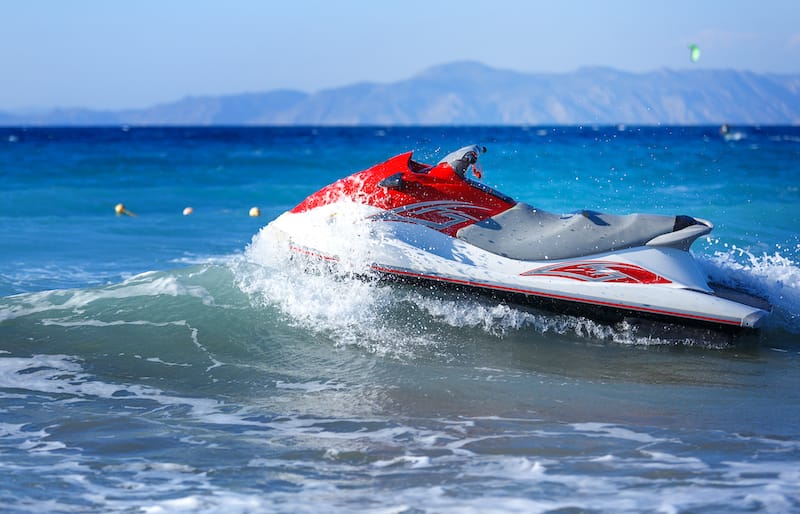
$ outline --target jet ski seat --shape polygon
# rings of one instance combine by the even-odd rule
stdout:
[[[697,237],[711,231],[711,225],[687,216],[670,216],[639,214],[615,215],[586,211],[568,215],[559,215],[540,210],[521,202],[502,213],[461,229],[456,234],[458,238],[483,249],[512,259],[523,260],[559,260],[618,250],[647,244],[676,247],[686,250]]]

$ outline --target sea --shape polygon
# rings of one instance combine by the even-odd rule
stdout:
[[[0,511],[66,513],[355,513],[800,512],[800,127],[632,127],[144,127],[97,128],[0,128]],[[474,142],[485,146],[482,182],[517,199],[549,211],[684,214],[711,220],[716,229],[693,244],[692,253],[710,279],[766,299],[774,311],[761,331],[722,341],[705,337],[674,339],[623,324],[611,325],[450,292],[307,270],[268,242],[264,226],[318,189],[342,177],[412,149],[418,161],[434,163],[451,151]]]

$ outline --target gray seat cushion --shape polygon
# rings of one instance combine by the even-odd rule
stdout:
[[[564,259],[612,251],[642,245],[660,235],[672,232],[677,218],[670,216],[636,214],[626,215],[612,215],[586,211],[569,215],[559,215],[536,209],[524,203],[517,203],[515,206],[493,217],[458,230],[457,237],[471,244],[496,254],[519,260],[543,260]]]

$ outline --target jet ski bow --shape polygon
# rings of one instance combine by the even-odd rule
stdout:
[[[480,177],[479,157],[486,149],[475,144],[455,151],[434,165],[417,162],[410,151],[334,182],[313,194],[269,224],[266,228],[295,252],[356,270],[375,272],[384,277],[415,283],[449,286],[506,301],[566,314],[583,316],[605,322],[643,319],[729,331],[758,328],[769,313],[769,304],[745,294],[711,286],[688,250],[696,239],[711,232],[713,224],[697,217],[642,214],[612,215],[588,210],[561,216],[515,200],[469,177],[469,171]]]

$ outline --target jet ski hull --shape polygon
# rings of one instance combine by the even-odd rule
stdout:
[[[323,261],[349,273],[374,273],[384,278],[414,284],[437,285],[544,310],[612,322],[635,318],[729,331],[757,329],[769,313],[769,305],[740,297],[720,295],[712,288],[687,249],[693,240],[711,230],[711,223],[684,216],[672,218],[653,216],[610,217],[596,213],[560,217],[542,213],[463,177],[457,170],[464,162],[444,162],[429,168],[412,161],[407,153],[330,185],[270,223],[267,229],[293,252]],[[571,256],[563,241],[582,248]],[[548,258],[548,247],[560,258]]]
[[[328,233],[316,223],[309,224],[303,215],[284,215],[269,226],[290,251],[348,273],[374,273],[385,279],[428,286],[433,285],[486,296],[505,302],[612,323],[632,318],[707,327],[716,330],[733,331],[758,328],[768,313],[763,303],[757,307],[717,295],[705,280],[689,253],[670,248],[642,248],[589,256],[578,260],[548,261],[517,261],[492,254],[431,230],[414,225],[386,222],[357,226],[346,220],[344,233],[328,238],[322,235]],[[658,263],[658,273],[648,267]],[[759,300],[753,299],[750,303],[757,305]],[[342,209],[353,209],[351,204]],[[363,232],[354,237],[352,232]]]
[[[479,294],[501,303],[531,308],[563,315],[588,318],[602,323],[613,324],[627,321],[638,324],[653,323],[694,327],[728,333],[739,333],[759,329],[764,319],[760,313],[747,313],[744,318],[731,317],[719,318],[683,309],[668,310],[668,306],[634,305],[605,301],[589,301],[585,299],[539,291],[532,291],[488,284],[446,279],[378,268],[373,270],[381,274],[382,279],[423,287],[434,286],[471,294]],[[752,303],[764,303],[761,299],[753,297]]]

